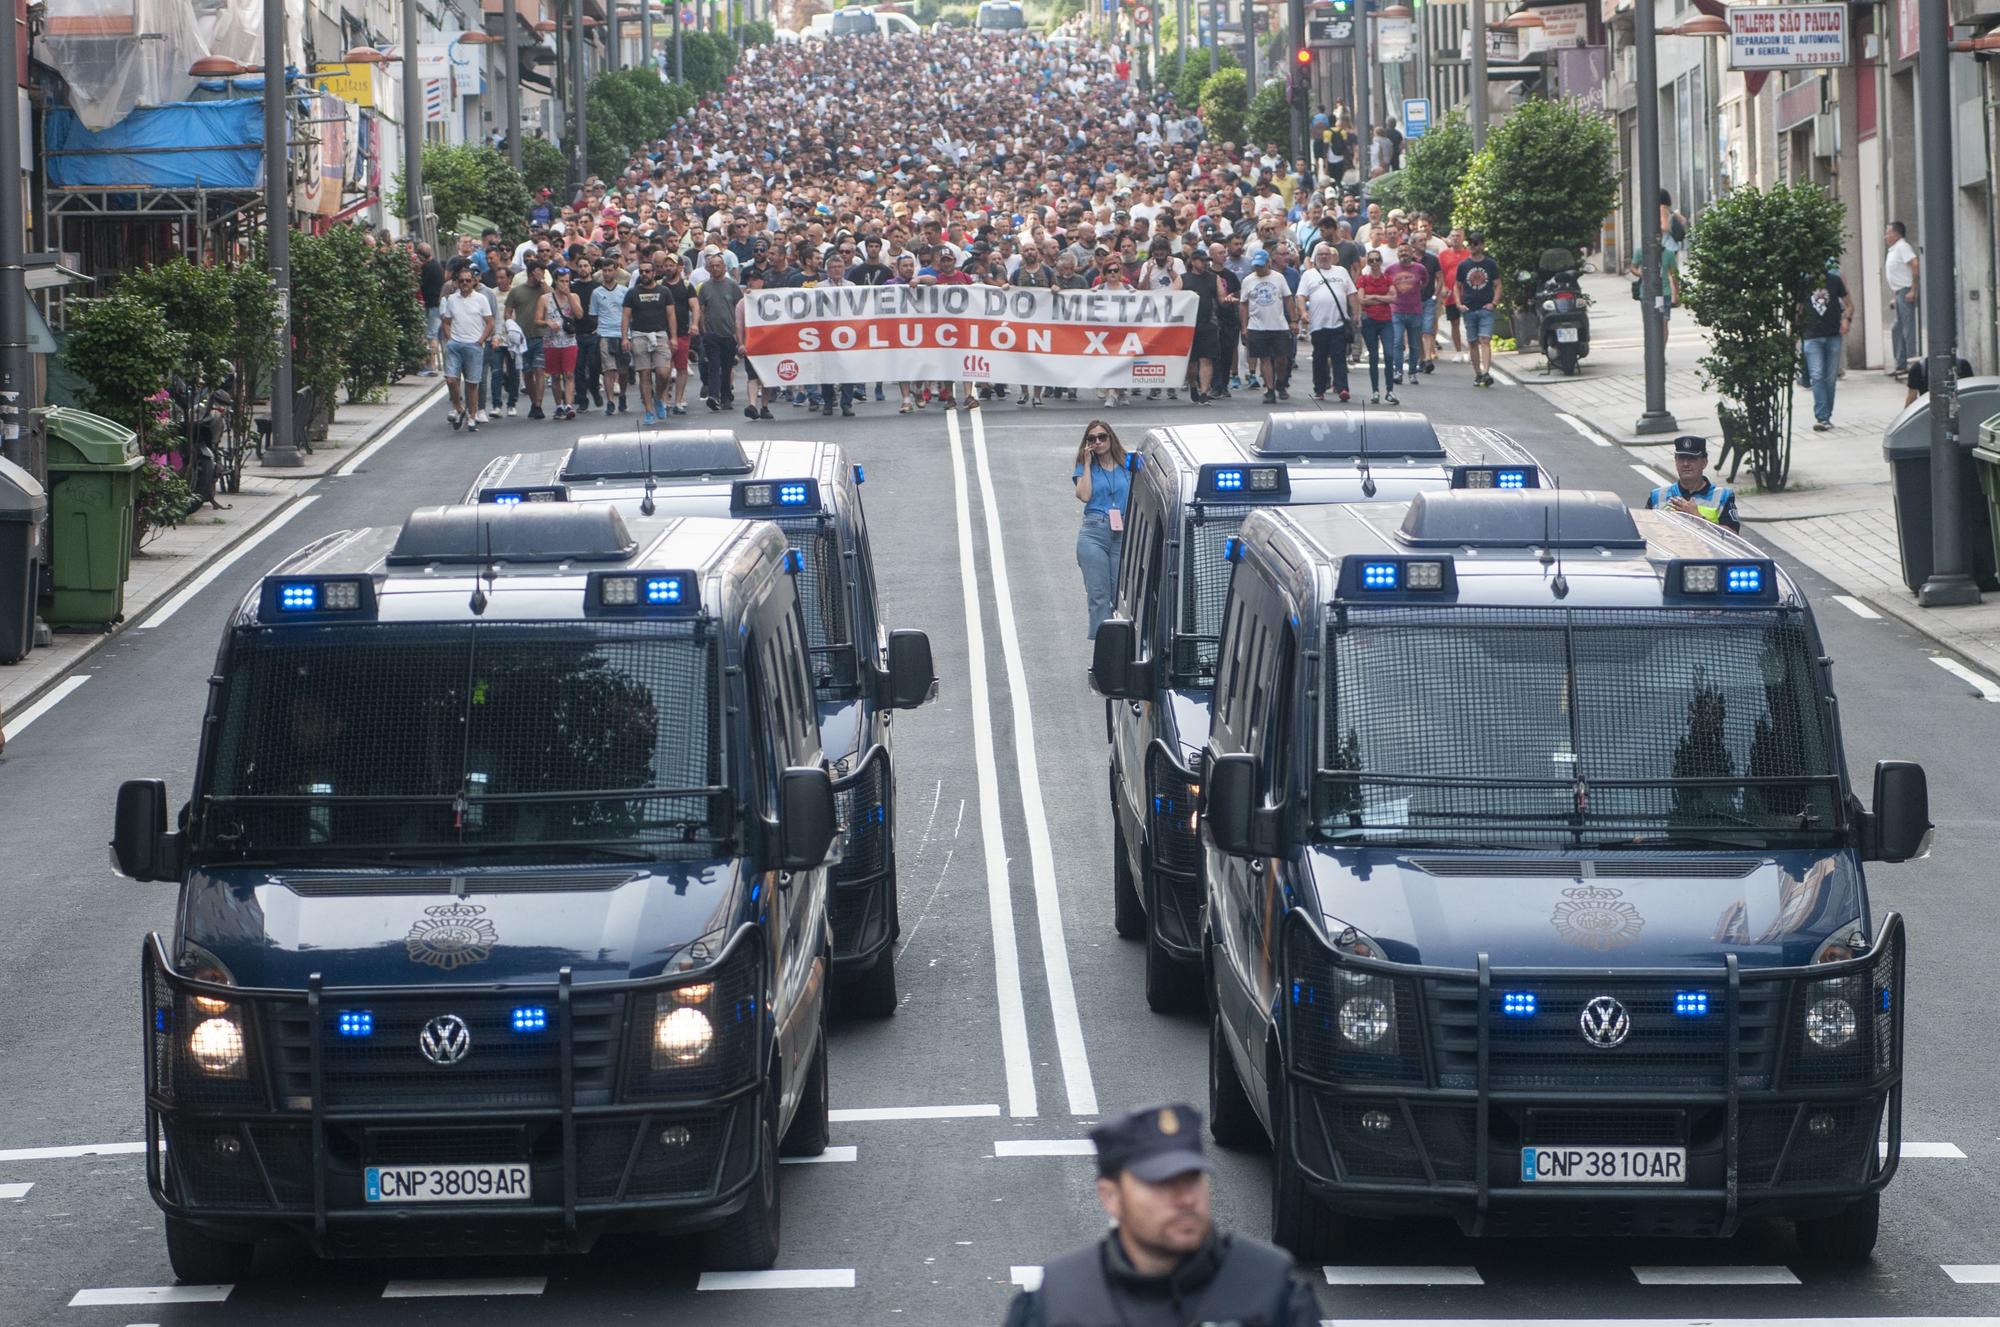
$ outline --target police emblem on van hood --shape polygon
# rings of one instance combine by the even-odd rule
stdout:
[[[1582,948],[1603,952],[1631,944],[1639,939],[1646,921],[1633,904],[1623,899],[1623,890],[1594,884],[1583,884],[1561,891],[1565,901],[1557,904],[1550,920],[1562,939]]]
[[[492,922],[485,917],[487,909],[483,906],[458,902],[424,908],[424,917],[415,922],[405,940],[407,956],[413,961],[448,971],[488,959],[499,938]]]

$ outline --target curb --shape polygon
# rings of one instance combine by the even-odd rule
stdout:
[[[244,527],[226,542],[213,548],[208,555],[160,592],[153,601],[135,614],[128,615],[91,639],[68,666],[13,703],[17,711],[25,710],[76,672],[79,666],[142,619],[156,606],[169,600],[216,562],[297,505],[308,494],[302,490],[270,510],[255,522]],[[357,455],[376,440],[435,402],[435,398],[445,390],[442,381],[383,423],[369,439],[354,449]],[[315,487],[320,480],[336,477],[337,468],[311,478]]]

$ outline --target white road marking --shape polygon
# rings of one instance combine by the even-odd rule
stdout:
[[[448,393],[448,388],[441,381],[432,391],[424,396],[404,414],[402,418],[384,434],[363,448],[331,473],[336,477],[345,477],[353,474],[358,467],[399,436],[437,402],[438,396]]]
[[[62,680],[38,700],[20,712],[0,730],[0,744],[16,738],[32,724],[65,698],[90,680],[90,674],[72,676]],[[5,1159],[5,1154],[0,1154],[0,1159]]]
[[[1040,1289],[1043,1277],[1043,1268],[1039,1265],[1010,1266],[1010,1283],[1030,1292]]]
[[[1969,684],[1988,702],[2000,703],[2000,685],[1969,668],[1955,659],[1933,656],[1931,661],[1938,666]]]
[[[1065,937],[1050,830],[1039,775],[1029,684],[1022,658],[1001,525],[985,439],[983,411],[972,418],[972,446],[979,478],[990,565],[1013,719],[1017,774],[1026,824],[1043,960],[1065,1088],[1072,1115],[1096,1116],[1098,1105],[1084,1041]]]
[[[1095,1157],[1096,1146],[1090,1139],[1059,1139],[1055,1140],[1001,1140],[994,1143],[995,1158],[1046,1157]]]
[[[777,1269],[765,1271],[725,1272],[702,1272],[696,1288],[700,1291],[815,1289],[846,1289],[855,1287],[855,1270],[850,1268],[832,1269]]]
[[[792,1165],[850,1163],[858,1160],[858,1147],[854,1145],[843,1146],[829,1146],[817,1156],[781,1157],[781,1164]]]
[[[968,646],[968,681],[990,925],[993,933],[999,1021],[1010,1116],[1023,1117],[1039,1114],[1027,1026],[1000,805],[985,652],[985,640],[974,562],[967,477],[955,414],[946,414],[954,483],[954,505]]]
[[[1321,1268],[1327,1284],[1338,1286],[1475,1286],[1485,1284],[1477,1268],[1466,1266],[1344,1266],[1330,1265]]]
[[[998,1104],[969,1104],[961,1105],[861,1108],[836,1108],[828,1111],[831,1122],[851,1122],[929,1120],[997,1117],[1001,1114]],[[1031,1098],[1029,1114],[1033,1114]]]
[[[261,527],[204,570],[135,625],[137,630],[149,630],[162,625],[216,581],[220,576],[317,500],[318,494],[309,494],[294,500]]]
[[[1834,594],[1831,598],[1857,616],[1869,620],[1880,620],[1882,615],[1864,602],[1853,596]]]
[[[2000,1264],[1987,1264],[1985,1265],[1942,1265],[1941,1270],[1956,1283],[1978,1285],[2000,1284]]]
[[[1840,1316],[1836,1317],[1661,1319],[1623,1318],[1446,1319],[1424,1319],[1404,1318],[1321,1320],[1321,1327],[1353,1327],[1358,1323],[1393,1323],[1395,1327],[1589,1327],[1995,1327],[2000,1318],[1967,1316],[1895,1317]]]
[[[1947,1142],[1916,1142],[1904,1141],[1900,1147],[1900,1154],[1905,1159],[1966,1159],[1966,1155],[1958,1145]],[[1887,1150],[1885,1145],[1879,1149],[1884,1156]]]
[[[1786,1266],[1693,1266],[1635,1267],[1631,1269],[1638,1284],[1652,1286],[1719,1286],[1798,1285],[1800,1279]]]
[[[1646,465],[1635,463],[1631,463],[1630,468],[1648,480],[1648,482],[1656,486],[1663,485],[1672,481],[1666,476]]]
[[[1588,425],[1576,417],[1566,413],[1558,412],[1556,417],[1593,444],[1600,447],[1609,447],[1613,444]]]
[[[144,1141],[15,1149],[0,1151],[0,1162],[60,1159],[94,1156],[122,1155],[143,1153],[145,1149]]]
[[[183,1285],[89,1289],[77,1291],[69,1302],[70,1307],[125,1306],[170,1303],[217,1303],[228,1300],[234,1285]]]
[[[0,1200],[17,1200],[25,1197],[30,1190],[34,1187],[31,1181],[21,1183],[8,1183],[0,1184]]]
[[[546,1287],[547,1277],[530,1276],[525,1277],[395,1280],[388,1282],[382,1292],[382,1298],[434,1298],[541,1295]]]

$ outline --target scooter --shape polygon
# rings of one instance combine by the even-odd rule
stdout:
[[[1580,289],[1580,272],[1590,270],[1589,263],[1578,263],[1567,250],[1552,249],[1545,252],[1541,261],[1544,277],[1536,293],[1540,314],[1540,335],[1541,349],[1548,362],[1568,377],[1579,374],[1579,362],[1589,353],[1590,329],[1588,309],[1590,298]]]

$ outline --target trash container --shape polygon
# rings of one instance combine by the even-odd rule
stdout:
[[[1985,499],[1986,513],[1989,525],[1988,554],[1996,558],[1996,565],[2000,565],[2000,414],[1985,420],[1977,429],[1977,442],[1971,454],[1972,463]]]
[[[144,463],[135,432],[111,420],[75,408],[51,407],[35,411],[45,435],[51,517],[50,560],[53,595],[44,617],[51,625],[103,626],[122,618],[124,585],[129,573],[134,541],[134,513],[138,474]]]
[[[42,559],[42,529],[47,510],[46,495],[41,485],[24,468],[0,457],[0,664],[13,664],[27,655],[32,646],[36,599],[39,591],[39,565]]]
[[[1905,409],[1884,435],[1883,456],[1890,464],[1893,502],[1905,583],[1915,593],[1929,578],[1934,564],[1930,461],[1931,442],[1928,398],[1920,398]],[[1996,571],[1994,518],[1976,477],[1972,454],[1980,439],[1979,423],[2000,414],[2000,376],[1974,376],[1959,381],[1960,422],[1958,436],[1960,501],[1966,524],[1967,554],[1974,579],[1982,590],[2000,590],[2000,571]]]

